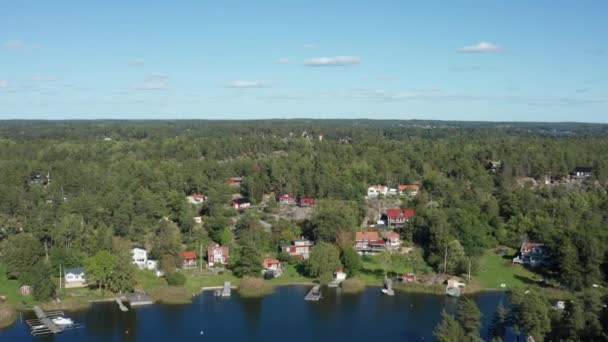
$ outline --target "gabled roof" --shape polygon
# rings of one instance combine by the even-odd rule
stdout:
[[[241,204],[250,203],[249,199],[242,197],[244,198],[240,198],[234,199],[232,201],[233,204],[239,204],[239,205]]]
[[[591,173],[593,170],[593,168],[592,167],[584,166],[578,166],[575,168],[575,172]]]
[[[293,194],[289,193],[283,193],[279,195],[279,198],[282,199],[293,199],[296,197]]]
[[[267,258],[263,260],[263,266],[266,268],[270,266],[271,265],[280,264],[280,261],[277,259],[276,259]]]
[[[179,253],[182,258],[185,259],[196,259],[197,257],[196,252],[194,251],[183,251]]]
[[[405,209],[395,208],[390,208],[392,209],[387,209],[387,217],[392,218],[407,218],[411,217],[415,215],[415,213],[414,209],[410,208]]]
[[[200,199],[205,198],[207,197],[203,194],[195,193],[190,196],[190,197],[194,199]]]
[[[405,185],[399,185],[399,190],[403,191],[407,190],[416,191],[420,189],[420,186],[416,184],[407,184]]]
[[[389,232],[385,234],[385,238],[389,239],[392,238],[400,238],[400,235],[398,233],[394,232]]]
[[[214,244],[216,245],[210,245],[208,248],[208,254],[213,254],[213,251],[217,249],[223,250],[222,251],[223,254],[228,254],[229,248],[225,246],[221,246],[218,244]]]
[[[355,240],[359,241],[363,241],[365,240],[369,241],[374,240],[379,240],[381,239],[378,231],[358,231],[357,233],[356,231],[356,236]]]
[[[520,250],[525,250],[530,249],[536,247],[544,247],[544,243],[527,242],[523,242],[525,243],[522,243]]]
[[[73,268],[65,268],[64,270],[64,274],[66,274],[66,275],[71,273],[72,274],[83,274],[85,273],[85,269],[82,267],[77,267]]]
[[[382,185],[373,185],[369,187],[370,189],[383,190],[387,190],[388,188],[388,186]]]

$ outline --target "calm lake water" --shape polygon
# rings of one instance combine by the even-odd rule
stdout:
[[[18,320],[16,324],[0,332],[0,341],[224,341],[368,341],[433,341],[432,331],[440,319],[440,314],[443,309],[454,313],[458,299],[441,296],[422,294],[398,294],[392,298],[381,294],[379,288],[367,288],[363,293],[356,295],[342,295],[334,289],[323,289],[324,298],[318,302],[307,302],[303,299],[309,288],[301,286],[278,287],[274,294],[258,299],[242,299],[234,290],[231,299],[214,299],[212,292],[206,292],[195,298],[191,305],[151,305],[124,312],[119,311],[115,303],[94,304],[89,310],[67,314],[77,323],[83,324],[84,328],[65,332],[56,336],[41,338],[32,338],[25,323]],[[483,313],[484,334],[497,305],[504,297],[503,292],[488,292],[473,296]]]

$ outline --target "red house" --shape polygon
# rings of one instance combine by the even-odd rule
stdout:
[[[295,196],[293,194],[289,193],[284,193],[280,194],[278,199],[280,204],[287,204],[291,205],[296,204]]]
[[[227,179],[227,184],[231,186],[240,186],[243,180],[243,177],[232,177]]]
[[[387,222],[390,227],[392,225],[397,226],[402,226],[409,221],[409,219],[415,215],[414,209],[409,208],[405,209],[395,208],[391,208],[393,209],[388,209],[386,214],[387,218]]]
[[[312,197],[301,197],[299,201],[299,206],[302,207],[309,207],[314,205],[315,203],[315,199]]]
[[[310,250],[314,245],[312,242],[306,239],[302,238],[303,239],[293,241],[293,244],[281,245],[281,250],[291,256],[301,257],[303,259],[308,259],[310,254]]]
[[[195,251],[183,251],[179,253],[183,261],[182,266],[182,268],[186,269],[187,268],[193,268],[197,266],[197,256]]]
[[[229,252],[229,248],[224,246],[220,246],[219,244],[215,244],[208,247],[208,263],[209,267],[213,267],[215,264],[219,264],[224,265],[228,264]]]
[[[355,244],[354,248],[359,252],[364,254],[367,253],[372,253],[379,252],[384,250],[386,246],[384,239],[382,239],[378,231],[357,231],[355,238]]]

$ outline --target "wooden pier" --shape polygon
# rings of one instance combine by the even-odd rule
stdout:
[[[33,310],[37,318],[35,319],[30,319],[26,320],[26,324],[30,327],[32,336],[42,336],[52,334],[57,334],[67,330],[71,330],[80,328],[84,327],[80,324],[59,325],[53,322],[53,319],[60,318],[64,318],[64,313],[61,311],[53,311],[45,312],[38,306],[34,306]]]
[[[231,296],[231,283],[228,281],[226,281],[221,289],[217,289],[215,292],[215,296],[218,297],[222,298],[226,298]]]
[[[150,305],[154,303],[154,302],[151,297],[147,294],[142,292],[133,292],[135,293],[130,293],[126,295],[126,299],[131,307],[132,308],[137,306]]]
[[[384,287],[381,292],[389,296],[394,296],[395,294],[394,290],[393,289],[393,282],[391,278],[385,277],[384,282]]]
[[[320,289],[320,285],[315,285],[308,293],[305,297],[304,299],[307,301],[319,301],[322,297]]]
[[[122,312],[127,312],[128,310],[128,308],[123,304],[122,299],[117,297],[115,300],[119,307]]]

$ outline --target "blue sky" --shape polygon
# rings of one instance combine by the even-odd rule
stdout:
[[[355,118],[517,121],[569,121],[608,122],[608,0],[420,1],[228,1],[55,1],[0,0],[0,119],[66,119],[75,118],[174,119]]]

